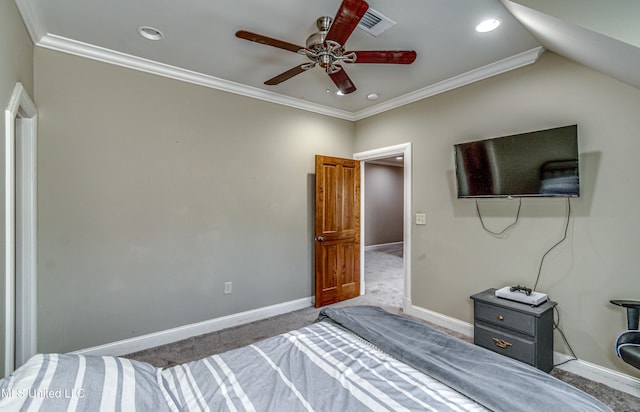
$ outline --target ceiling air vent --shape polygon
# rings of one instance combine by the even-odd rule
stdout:
[[[393,21],[379,12],[371,8],[370,7],[360,21],[358,27],[368,33],[376,37],[380,35],[396,24],[397,23]]]

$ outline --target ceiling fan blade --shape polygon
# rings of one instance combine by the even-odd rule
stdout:
[[[293,68],[270,79],[264,82],[265,85],[276,85],[285,81],[307,70],[304,66],[308,66],[306,64],[302,64]]]
[[[337,87],[340,92],[345,95],[354,92],[356,88],[342,66],[338,65],[334,65],[341,69],[336,72],[332,73],[328,73],[330,77]]]
[[[326,41],[333,41],[343,46],[356,27],[363,16],[366,12],[369,6],[364,0],[344,0],[343,1],[339,8],[326,37]]]
[[[351,52],[347,52],[344,54],[355,53],[356,57],[355,63],[367,63],[390,64],[410,64],[414,62],[417,55],[415,51],[355,51]]]
[[[304,47],[280,40],[254,33],[242,30],[236,32],[236,37],[247,40],[282,49],[291,51],[297,53],[299,49],[304,49]]]

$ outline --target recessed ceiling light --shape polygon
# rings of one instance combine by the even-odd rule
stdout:
[[[147,39],[156,41],[159,40],[163,39],[164,36],[162,32],[152,27],[148,26],[143,26],[138,28],[138,33],[143,37]]]
[[[483,21],[476,26],[476,31],[481,33],[488,32],[495,30],[501,23],[500,19],[495,18],[491,18]]]
[[[378,99],[379,98],[379,94],[374,92],[375,93],[370,93],[367,95],[367,99],[370,101],[374,101]]]
[[[336,95],[340,96],[344,96],[345,95],[342,91],[338,90],[336,91]]]

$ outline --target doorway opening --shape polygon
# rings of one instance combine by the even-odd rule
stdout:
[[[37,351],[37,306],[36,273],[37,269],[36,254],[36,213],[37,115],[36,107],[21,83],[17,83],[5,112],[5,280],[5,331],[4,375],[8,375]]]
[[[380,250],[389,254],[388,258],[393,260],[393,255],[397,256],[401,253],[403,270],[401,306],[404,312],[409,312],[411,304],[411,216],[411,143],[397,145],[354,154],[354,159],[361,161],[361,169],[365,171],[361,175],[361,246],[361,250],[365,252],[361,254],[361,294],[365,293],[365,284],[367,240],[367,219],[378,219],[379,217],[367,215],[367,191],[366,172],[367,164],[373,165],[382,163],[386,163],[391,159],[395,160],[396,168],[402,163],[402,199],[400,199],[402,212],[401,222],[402,228],[402,237],[401,252],[397,241],[388,245],[380,246]],[[369,250],[376,251],[377,247],[369,247]],[[375,242],[370,236],[368,241]],[[401,157],[401,161],[397,158]]]

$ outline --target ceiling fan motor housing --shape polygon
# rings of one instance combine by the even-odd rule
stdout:
[[[323,48],[323,44],[327,35],[327,31],[317,32],[312,34],[307,38],[306,43],[306,47],[311,50],[316,51]]]
[[[313,53],[303,53],[310,59],[321,67],[325,69],[329,72],[335,72],[340,69],[332,67],[336,61],[340,60],[344,52],[343,46],[335,42],[325,40],[334,18],[328,16],[324,16],[316,19],[316,25],[319,31],[310,35],[306,41],[306,48]]]

